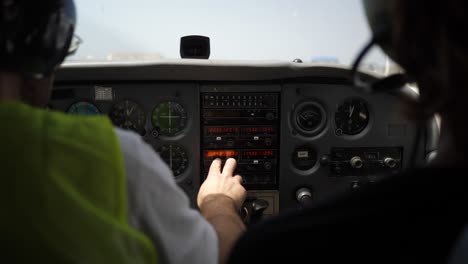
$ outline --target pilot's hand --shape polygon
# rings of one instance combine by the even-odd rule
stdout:
[[[198,195],[197,202],[199,207],[201,208],[203,203],[211,198],[215,199],[219,195],[223,195],[232,199],[237,210],[240,209],[247,195],[245,188],[241,185],[242,177],[238,175],[232,176],[236,167],[236,160],[231,158],[226,161],[223,169],[222,167],[222,163],[220,159],[215,159],[212,163],[207,177],[201,186]]]

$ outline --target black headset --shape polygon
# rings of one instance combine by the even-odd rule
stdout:
[[[51,75],[54,71],[64,60],[69,53],[69,49],[73,38],[76,22],[76,10],[73,0],[0,0],[0,71],[18,72],[27,77],[35,79],[42,79]]]
[[[359,66],[366,55],[374,45],[378,45],[388,56],[397,62],[392,41],[392,21],[393,9],[395,4],[395,0],[362,0],[367,19],[372,32],[372,38],[359,54],[353,64],[351,73],[355,88],[368,93],[382,93],[397,94],[401,95],[402,88],[406,87],[410,83],[414,83],[414,80],[408,75],[404,73],[393,74],[385,78],[374,81],[364,81],[358,71]],[[424,134],[426,126],[425,121],[418,121],[417,126],[416,139],[410,157],[409,167],[417,167],[418,150],[420,146],[420,139]]]
[[[381,47],[383,50],[390,58],[395,59],[395,53],[392,44],[392,10],[395,0],[363,0],[363,4],[368,22],[372,32],[372,36],[369,42],[358,55],[352,66],[351,74],[355,87],[369,93],[390,92],[401,89],[403,86],[414,81],[406,74],[400,73],[391,75],[385,78],[372,82],[364,81],[358,72],[359,67],[362,61],[373,46],[377,45]]]

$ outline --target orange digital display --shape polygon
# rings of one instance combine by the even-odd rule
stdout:
[[[261,157],[274,157],[274,153],[273,150],[252,150],[250,151],[245,151],[243,152],[243,156],[250,158]]]
[[[244,127],[243,129],[242,127],[242,132],[245,133],[265,133],[272,134],[276,132],[274,127]]]
[[[209,127],[208,129],[207,127],[207,132],[211,134],[224,134],[233,133],[237,133],[239,132],[239,128],[235,127]]]
[[[239,152],[238,151],[230,150],[211,150],[205,152],[205,158],[211,159],[216,158],[237,158],[239,154]]]

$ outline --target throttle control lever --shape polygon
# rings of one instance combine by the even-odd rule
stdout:
[[[254,199],[256,200],[247,201],[244,205],[242,209],[241,214],[243,219],[246,224],[253,224],[261,220],[264,211],[269,207],[269,203],[265,200],[261,199]]]

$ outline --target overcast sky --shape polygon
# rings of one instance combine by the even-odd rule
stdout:
[[[158,54],[165,58],[179,58],[179,44],[181,36],[194,34],[210,36],[211,40],[211,59],[285,60],[290,61],[298,57],[307,62],[319,57],[336,58],[343,64],[349,64],[368,39],[370,35],[365,19],[360,0],[198,0],[194,1],[186,0],[76,0],[78,11],[78,35],[85,41],[73,59],[106,59],[109,54]],[[383,57],[375,55],[370,59],[383,65]]]

